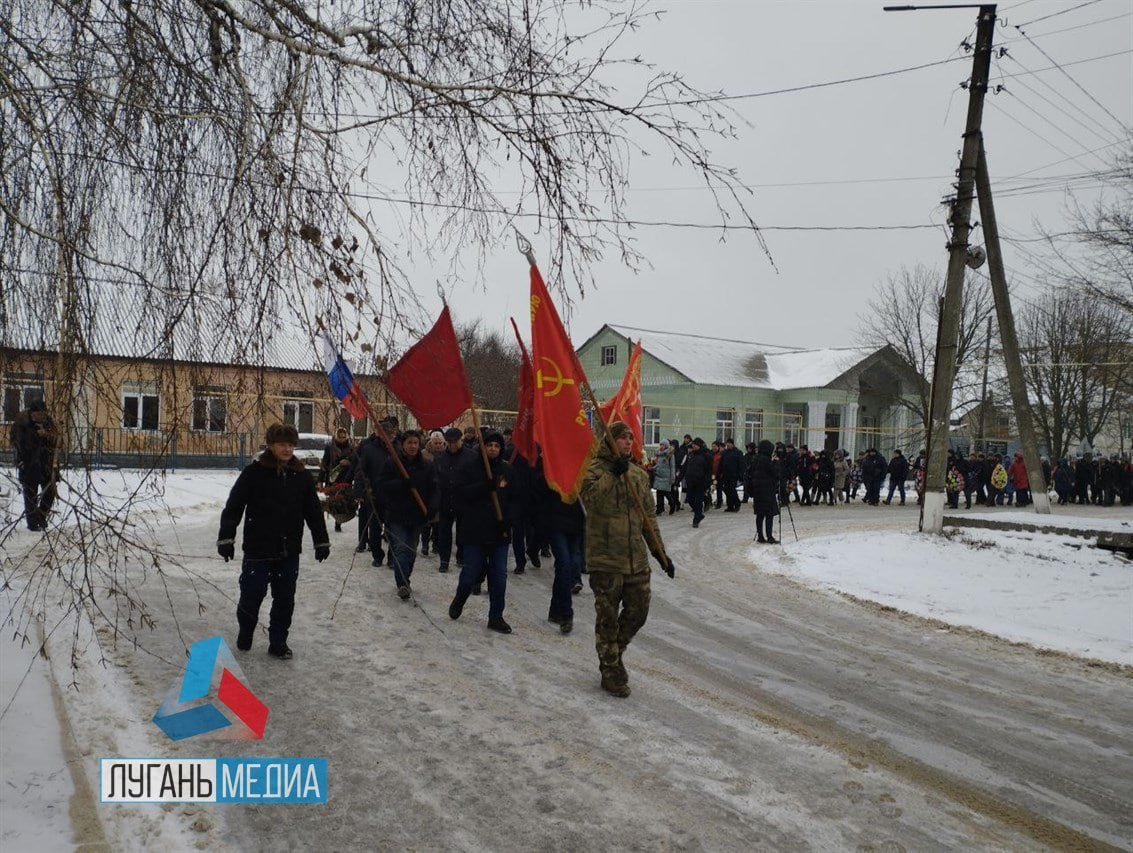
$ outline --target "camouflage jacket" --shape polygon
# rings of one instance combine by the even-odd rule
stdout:
[[[632,461],[624,477],[615,477],[612,470],[615,455],[608,445],[603,444],[589,466],[582,483],[580,493],[586,513],[586,566],[588,571],[624,574],[649,573],[648,558],[654,542],[660,542],[648,476],[644,470]],[[646,540],[646,525],[652,533],[651,540]],[[630,488],[637,494],[636,502]]]

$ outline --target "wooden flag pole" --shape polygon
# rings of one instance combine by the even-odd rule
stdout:
[[[655,536],[639,494],[633,488],[626,488],[633,498],[636,509],[642,514],[642,526],[645,536],[653,554],[667,565],[669,560],[659,535]],[[589,399],[593,413],[599,424],[603,439],[616,457],[620,455],[614,442],[608,431],[597,400],[585,374],[578,363],[575,355],[576,366],[583,390]],[[517,244],[520,252],[525,255],[531,267],[538,267],[530,242],[517,230]]]
[[[485,444],[477,408],[474,406],[470,408],[474,426],[477,432],[481,458],[485,469],[486,477],[490,483],[493,479],[490,461],[487,455]],[[497,522],[503,523],[504,519],[496,490],[492,489],[490,495]],[[502,457],[503,449],[502,445],[500,451]]]

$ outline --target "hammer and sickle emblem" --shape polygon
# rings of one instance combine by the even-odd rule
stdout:
[[[540,360],[548,363],[554,370],[554,375],[548,375],[546,378],[546,385],[554,384],[553,390],[543,392],[545,397],[555,396],[560,393],[564,385],[574,385],[574,379],[565,378],[559,366],[550,358],[543,356]],[[543,370],[538,370],[536,376],[537,387],[542,390],[544,386],[544,374]]]

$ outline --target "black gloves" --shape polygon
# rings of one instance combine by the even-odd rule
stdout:
[[[234,558],[235,554],[235,548],[234,543],[228,542],[230,543],[218,543],[217,548],[217,553],[227,562]]]
[[[628,471],[629,467],[629,461],[627,457],[622,456],[618,456],[612,464],[612,472],[616,477],[620,477]]]
[[[330,554],[330,548],[329,544],[316,545],[314,552],[316,561],[321,562],[327,559]]]
[[[675,578],[675,567],[671,559],[666,555],[663,556],[657,553],[653,553],[654,558],[657,560],[662,570],[671,578]]]

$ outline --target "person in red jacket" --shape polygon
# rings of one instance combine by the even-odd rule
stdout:
[[[1016,498],[1016,506],[1027,506],[1030,502],[1029,480],[1022,453],[1016,450],[1014,458],[1007,471],[1008,476],[1014,486]]]

